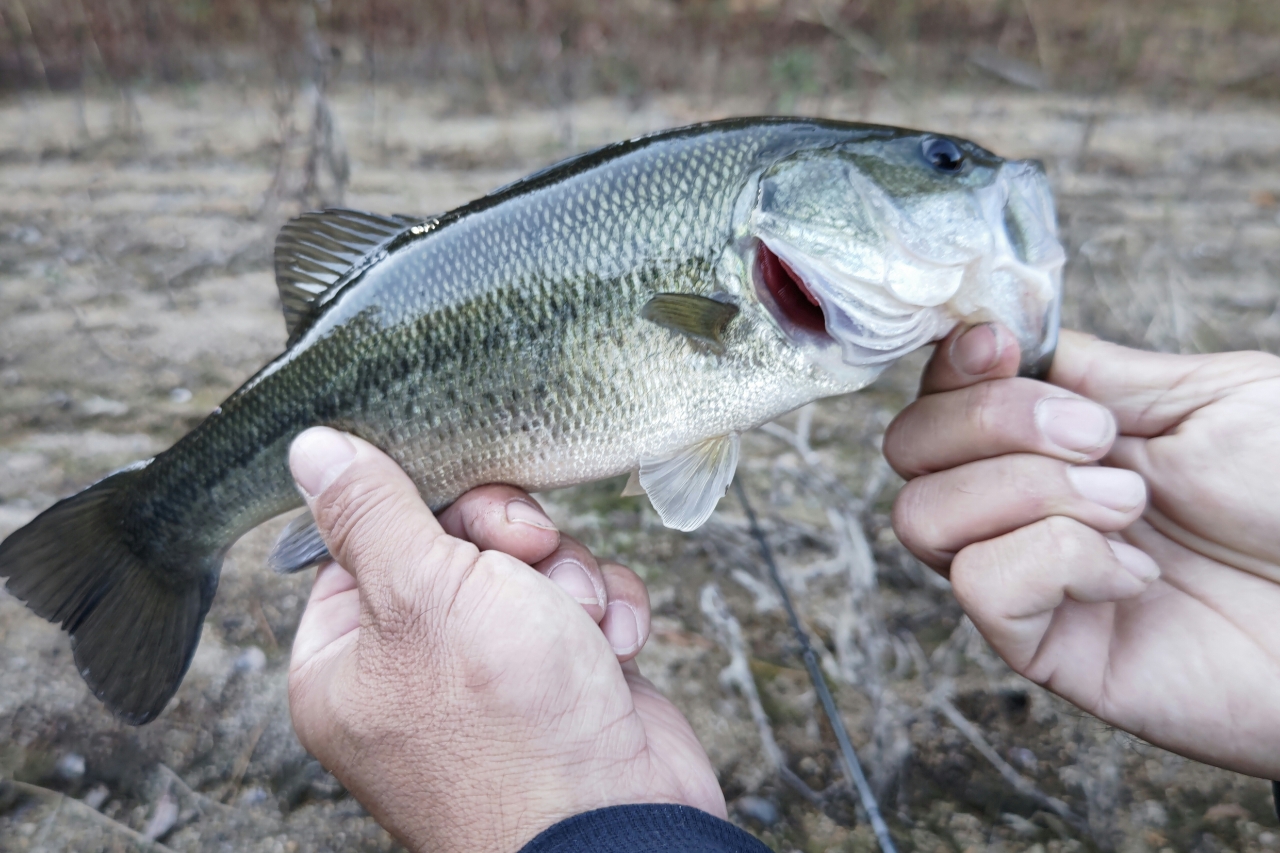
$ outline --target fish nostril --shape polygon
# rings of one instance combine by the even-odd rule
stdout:
[[[757,244],[757,265],[760,277],[781,314],[793,324],[810,331],[825,333],[826,325],[823,311],[802,281],[779,257],[762,242]]]

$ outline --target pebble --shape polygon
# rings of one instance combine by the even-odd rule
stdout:
[[[1024,770],[1033,773],[1037,772],[1038,762],[1036,755],[1031,750],[1024,747],[1013,747],[1008,750],[1008,756],[1011,762]]]
[[[238,798],[238,804],[242,806],[256,806],[269,800],[270,796],[267,791],[260,787],[254,786],[244,790]]]
[[[736,799],[735,808],[742,816],[755,821],[765,826],[771,826],[779,820],[779,809],[771,800],[761,797],[748,795]]]
[[[109,790],[105,785],[99,784],[89,790],[81,800],[87,805],[95,810],[99,810],[106,801],[109,795]]]
[[[120,401],[108,399],[100,396],[92,396],[82,402],[80,407],[84,414],[91,416],[102,415],[112,417],[119,417],[128,413],[130,407],[125,403]]]
[[[76,753],[68,753],[60,758],[55,766],[55,771],[60,778],[70,782],[79,780],[84,776],[86,767],[84,757]]]
[[[264,651],[254,645],[243,650],[234,661],[233,668],[234,672],[243,674],[260,672],[265,666],[267,659]]]

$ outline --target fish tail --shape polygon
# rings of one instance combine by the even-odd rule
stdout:
[[[138,726],[158,716],[175,692],[191,662],[217,583],[223,552],[205,553],[193,541],[160,543],[130,534],[147,526],[133,499],[144,464],[114,474],[75,495],[60,501],[0,543],[0,578],[7,578],[6,589],[40,616],[57,623],[70,634],[76,667],[97,697],[122,720]]]

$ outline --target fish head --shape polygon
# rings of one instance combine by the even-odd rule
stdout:
[[[956,325],[998,321],[1013,331],[1022,349],[1021,372],[1034,376],[1046,372],[1056,345],[1065,254],[1058,239],[1051,191],[1042,165],[1034,160],[1007,161],[970,142],[933,134],[885,131],[786,154],[763,170],[740,206],[741,235],[752,277],[754,295],[779,328],[795,344],[829,354],[837,347],[842,364],[859,368],[883,366],[922,345],[946,336]]]

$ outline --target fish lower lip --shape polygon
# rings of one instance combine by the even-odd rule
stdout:
[[[822,309],[800,277],[762,241],[756,244],[756,267],[758,282],[770,297],[771,307],[779,320],[806,331],[827,336],[825,316]]]

